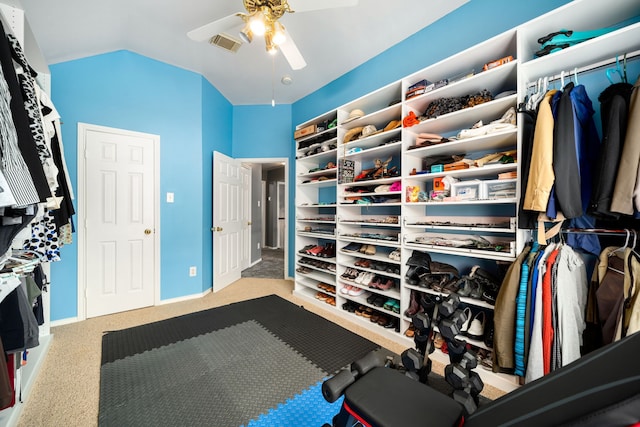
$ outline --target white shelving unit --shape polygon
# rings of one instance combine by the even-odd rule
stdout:
[[[298,150],[300,180],[310,180],[324,173],[308,171],[328,161],[338,164],[338,174],[320,183],[299,183],[296,198],[298,215],[296,245],[298,249],[316,241],[333,241],[336,247],[335,272],[316,272],[296,275],[296,293],[315,301],[316,281],[325,281],[337,285],[335,312],[409,348],[414,342],[403,334],[412,321],[402,313],[408,308],[412,292],[439,294],[434,290],[407,283],[404,278],[408,269],[406,262],[414,251],[429,253],[433,260],[452,264],[464,275],[474,265],[496,270],[511,263],[521,251],[531,232],[516,228],[517,210],[522,191],[518,179],[515,197],[440,202],[436,201],[409,202],[406,196],[407,185],[417,187],[428,194],[436,178],[451,177],[460,180],[494,180],[505,171],[520,174],[521,163],[493,163],[480,167],[432,173],[422,170],[426,158],[462,154],[471,158],[489,153],[514,151],[517,157],[522,137],[518,128],[416,148],[415,143],[418,133],[433,133],[449,139],[480,121],[485,124],[502,117],[507,110],[523,101],[529,85],[542,77],[566,73],[640,49],[640,24],[630,18],[640,15],[640,2],[624,0],[576,0],[551,12],[425,68],[303,124],[299,128],[334,117],[338,118],[334,150],[300,158],[305,152]],[[491,101],[424,120],[413,126],[399,128],[343,143],[345,134],[355,128],[373,124],[379,131],[393,120],[401,120],[411,113],[421,117],[431,101],[474,94],[487,89],[495,96],[503,92],[507,94]],[[537,39],[559,29],[589,30],[603,27],[616,27],[612,32],[541,58],[533,58],[539,47]],[[446,247],[415,242],[417,236],[479,236],[490,242],[506,244],[496,250]],[[372,167],[376,160],[384,161],[390,158],[389,164],[400,176],[341,183],[340,166],[341,161],[353,162],[355,176]],[[397,281],[392,289],[383,291],[343,279],[342,274],[355,270]],[[346,303],[372,309],[391,318],[394,328],[383,328],[341,307]],[[484,382],[506,391],[518,388],[518,377],[477,369]],[[403,97],[410,86],[424,79],[434,83],[449,78],[448,84],[407,100]],[[377,294],[400,302],[399,314],[373,305],[367,297]],[[474,311],[483,310],[490,316],[495,307],[489,302],[462,296],[461,301]],[[311,223],[311,227],[332,226],[336,235],[329,237],[303,231]],[[375,246],[375,254],[342,251],[344,247],[355,244]],[[366,290],[366,294],[356,297],[339,293],[342,286],[358,286]],[[487,71],[482,70],[484,64],[511,55],[512,61]],[[401,191],[379,191],[382,185],[389,185],[401,180]],[[387,266],[389,271],[357,265],[364,260]],[[353,109],[363,110],[365,116],[345,123]],[[437,350],[431,357],[447,365],[448,356]],[[468,342],[481,348],[488,348],[485,342],[464,337]],[[312,220],[322,216],[330,213],[332,219],[327,222]],[[388,256],[400,252],[399,259]],[[318,203],[331,201],[326,207]],[[389,241],[375,237],[388,236]]]

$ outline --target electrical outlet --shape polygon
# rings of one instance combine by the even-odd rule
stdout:
[[[167,192],[166,195],[166,199],[167,203],[174,203],[174,193],[170,192]]]
[[[189,276],[191,277],[195,277],[197,274],[197,270],[196,266],[191,266],[189,269]]]

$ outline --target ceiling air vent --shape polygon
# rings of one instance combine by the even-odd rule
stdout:
[[[211,44],[232,52],[236,53],[242,44],[242,42],[226,34],[217,34],[210,39],[209,43]]]

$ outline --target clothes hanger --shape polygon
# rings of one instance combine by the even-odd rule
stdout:
[[[529,100],[528,105],[528,109],[531,110],[537,109],[536,108],[540,100],[544,94],[542,90],[542,78],[539,78],[537,82],[537,87],[536,92],[533,93]]]
[[[576,66],[574,69],[574,75],[575,85],[577,86],[579,85],[578,78],[578,70]]]
[[[631,233],[629,229],[625,229],[626,235],[626,239],[624,245],[614,250],[609,253],[609,257],[610,257],[623,250],[627,248],[630,240],[631,234]]]
[[[616,58],[616,68],[609,68],[606,70],[606,74],[607,78],[611,84],[615,84],[612,75],[616,73],[619,77],[621,82],[625,82],[625,76],[622,71],[620,67],[619,61],[619,57],[617,55]],[[626,60],[625,61],[625,69],[626,67]],[[626,54],[625,53],[625,57],[626,59]]]

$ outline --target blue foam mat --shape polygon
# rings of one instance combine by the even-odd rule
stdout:
[[[274,408],[252,420],[245,426],[240,427],[267,427],[300,426],[321,426],[325,423],[331,424],[332,419],[339,411],[343,401],[343,396],[333,403],[329,403],[323,398],[321,388],[323,380],[321,381]]]

